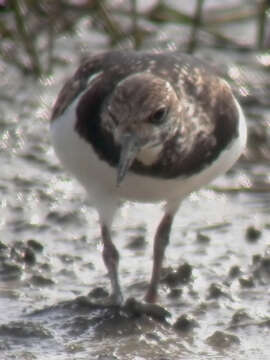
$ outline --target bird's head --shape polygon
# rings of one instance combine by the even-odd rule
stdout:
[[[121,183],[135,159],[139,160],[143,163],[150,165],[155,161],[162,150],[164,143],[174,135],[178,127],[180,112],[181,111],[179,101],[173,88],[169,82],[161,78],[148,73],[138,73],[129,76],[120,82],[115,88],[107,104],[104,116],[106,128],[112,132],[115,143],[121,147],[120,156],[117,173],[117,185]]]

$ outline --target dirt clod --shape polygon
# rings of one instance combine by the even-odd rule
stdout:
[[[183,314],[177,319],[173,326],[176,330],[184,331],[187,332],[191,330],[195,327],[199,326],[198,323],[193,316],[194,315],[187,314]]]
[[[260,238],[262,233],[261,230],[253,226],[249,226],[246,230],[246,237],[247,241],[251,242],[255,242]]]
[[[211,241],[210,237],[206,235],[199,232],[198,234],[197,232],[197,241],[201,243],[206,244],[210,242]]]
[[[235,335],[221,331],[215,331],[213,334],[206,339],[206,343],[211,346],[215,348],[221,349],[225,349],[230,347],[231,346],[236,344],[240,344],[240,342],[239,338]]]
[[[97,299],[102,298],[110,296],[109,295],[108,291],[103,288],[104,287],[97,287],[95,288],[89,292],[88,296],[91,298]]]
[[[129,241],[129,243],[126,247],[129,249],[142,249],[146,244],[145,236],[141,235],[136,235],[138,236],[132,236]]]
[[[240,275],[241,271],[239,266],[238,265],[234,265],[230,268],[229,273],[229,277],[234,278],[238,277]]]
[[[209,288],[208,293],[208,299],[216,299],[222,296],[227,295],[226,289],[225,289],[223,285],[216,283],[212,283]]]
[[[27,242],[27,246],[31,248],[35,251],[37,252],[41,252],[43,249],[43,245],[34,239],[29,239]]]
[[[254,286],[254,278],[251,276],[244,276],[240,278],[239,277],[239,281],[242,287],[245,288],[250,288]]]
[[[233,325],[238,324],[251,319],[251,318],[245,310],[241,309],[237,311],[233,314],[231,321],[231,322]]]

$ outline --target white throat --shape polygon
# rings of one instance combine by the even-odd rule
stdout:
[[[160,145],[150,148],[141,150],[136,157],[137,161],[138,160],[145,165],[149,166],[155,163],[159,157],[160,153],[162,150],[162,145]]]

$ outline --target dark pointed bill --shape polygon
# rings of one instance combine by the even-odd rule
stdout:
[[[122,182],[133,162],[140,148],[138,136],[131,134],[129,135],[125,135],[122,140],[121,150],[120,155],[120,157],[117,170],[117,186],[119,186],[121,182]]]

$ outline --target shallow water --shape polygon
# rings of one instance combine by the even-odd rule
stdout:
[[[109,283],[101,257],[97,214],[85,198],[84,191],[60,167],[51,147],[48,132],[49,111],[63,79],[75,68],[70,65],[58,66],[51,77],[41,78],[38,82],[21,74],[15,67],[0,61],[1,95],[0,120],[0,159],[1,165],[0,188],[1,197],[0,244],[0,359],[137,359],[267,359],[269,354],[270,311],[269,306],[270,259],[269,234],[270,230],[269,213],[270,203],[269,190],[269,75],[258,54],[201,47],[196,55],[210,59],[234,80],[240,95],[250,128],[250,141],[246,154],[228,174],[216,180],[213,184],[186,199],[176,217],[168,250],[159,301],[170,313],[170,317],[157,319],[155,314],[160,315],[159,309],[141,310],[101,307],[102,300],[96,295],[85,297],[96,288],[109,289]],[[162,214],[162,206],[126,203],[120,211],[114,224],[114,240],[121,252],[120,270],[122,283],[126,297],[142,298],[150,276],[153,234]],[[55,56],[63,56],[75,63],[78,59],[78,49],[85,51],[85,43],[92,44],[91,51],[106,47],[102,36],[88,35],[83,21],[78,27],[77,36],[70,39],[59,37]],[[191,275],[183,273],[183,269],[189,269]],[[168,34],[172,27],[161,31]],[[185,263],[190,265],[178,270]]]

